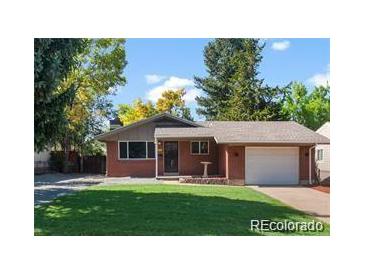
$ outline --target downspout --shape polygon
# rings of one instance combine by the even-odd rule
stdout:
[[[155,139],[155,176],[157,179],[158,175],[158,141],[156,137]]]
[[[315,145],[309,148],[309,184],[312,185],[312,157],[311,155],[312,149],[316,147],[316,145]]]

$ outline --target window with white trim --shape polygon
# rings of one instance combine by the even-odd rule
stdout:
[[[323,149],[318,149],[317,152],[317,161],[322,161],[323,159]]]
[[[191,148],[191,154],[196,155],[205,155],[209,154],[209,141],[191,141],[191,145],[190,150]]]
[[[119,159],[154,159],[155,157],[155,146],[154,142],[142,141],[119,141],[119,148],[118,146],[119,154]]]

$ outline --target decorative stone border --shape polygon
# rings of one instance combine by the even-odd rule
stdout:
[[[200,177],[193,177],[191,178],[180,178],[179,181],[181,183],[198,184],[202,184],[221,185],[227,185],[229,184],[229,180],[227,178],[215,177],[210,177],[206,178]]]

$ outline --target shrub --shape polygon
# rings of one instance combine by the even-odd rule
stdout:
[[[63,151],[51,151],[50,156],[50,169],[54,171],[67,173],[70,172],[77,172],[79,171],[78,162],[78,156],[76,152],[72,151],[69,152],[69,158],[66,162],[65,159],[65,155]]]

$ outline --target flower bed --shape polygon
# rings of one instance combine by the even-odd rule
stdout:
[[[180,178],[180,180],[178,180],[182,183],[197,184],[203,184],[220,185],[228,185],[228,179],[221,177],[210,177],[206,178],[200,177],[194,177],[190,178]]]

